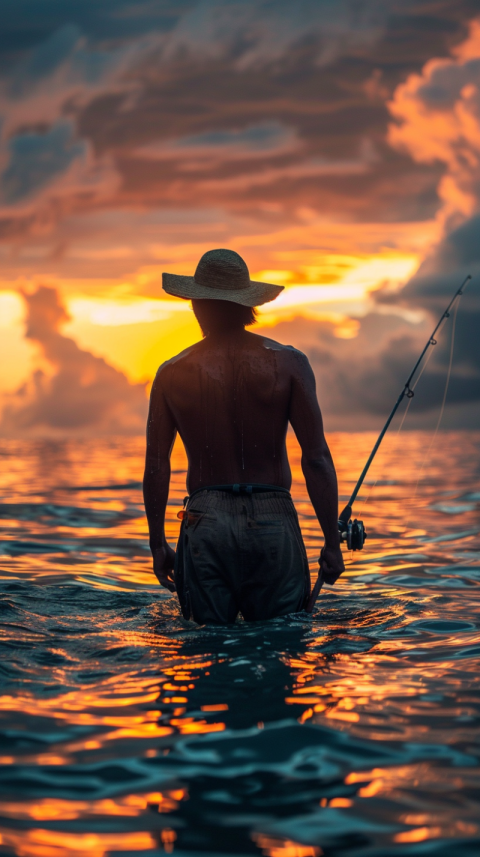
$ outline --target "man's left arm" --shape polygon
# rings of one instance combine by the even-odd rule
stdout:
[[[173,571],[175,556],[175,551],[167,544],[165,536],[165,514],[168,498],[171,469],[170,458],[177,431],[174,419],[167,403],[163,387],[161,373],[158,372],[152,387],[147,427],[147,445],[143,489],[144,499],[149,528],[150,540],[154,571],[161,585],[173,592],[175,588],[173,580]]]

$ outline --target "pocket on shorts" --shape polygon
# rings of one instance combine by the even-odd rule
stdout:
[[[218,542],[219,534],[219,525],[216,515],[205,512],[200,513],[192,513],[191,518],[191,522],[186,528],[186,538],[190,555],[194,558],[196,563],[202,557],[205,559],[209,557],[211,553],[212,546]]]
[[[216,524],[218,518],[214,514],[204,511],[192,509],[186,510],[185,516],[186,530],[188,531],[196,530],[199,525],[204,526],[210,524]]]

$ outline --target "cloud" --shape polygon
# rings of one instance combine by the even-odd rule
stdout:
[[[441,167],[436,163],[420,166],[384,145],[389,115],[384,101],[406,73],[421,66],[431,54],[444,55],[454,34],[460,32],[472,0],[449,1],[439,9],[425,0],[416,0],[399,11],[395,0],[368,0],[360,4],[347,0],[303,0],[299,3],[244,0],[167,0],[158,5],[109,0],[101,4],[71,2],[39,12],[34,3],[24,0],[22,20],[13,2],[6,0],[2,23],[11,43],[19,46],[14,60],[4,68],[0,90],[6,190],[2,215],[5,233],[29,240],[40,222],[49,223],[52,236],[57,224],[72,213],[121,208],[125,210],[205,207],[205,194],[211,206],[264,228],[265,218],[289,223],[305,208],[352,221],[413,220],[433,215],[439,203],[436,191]],[[41,155],[44,163],[38,170],[41,192],[32,197],[32,158],[37,165]],[[19,164],[28,149],[27,177],[22,184]],[[57,150],[57,168],[46,166]],[[24,22],[31,22],[28,39]],[[71,122],[68,139],[65,122]]]
[[[469,38],[458,47],[451,59],[435,59],[428,62],[421,73],[409,76],[406,82],[398,87],[388,108],[396,121],[389,126],[389,141],[392,146],[407,152],[418,163],[431,164],[438,162],[444,165],[444,173],[437,192],[443,203],[442,221],[450,227],[472,213],[480,204],[480,21],[472,21]]]
[[[43,134],[29,133],[17,136],[9,142],[10,158],[8,166],[1,175],[1,194],[4,202],[9,203],[24,199],[51,182],[53,178],[65,172],[71,165],[74,160],[85,155],[85,144],[80,141],[74,142],[72,138],[72,130],[68,123],[59,123]]]
[[[0,111],[2,115],[2,135],[5,140],[26,128],[31,129],[38,125],[44,129],[56,122],[74,109],[100,93],[120,91],[127,94],[133,83],[121,79],[124,72],[145,51],[146,45],[143,40],[105,46],[90,42],[77,24],[67,24],[56,29],[17,61],[2,78],[0,92]]]
[[[354,47],[370,47],[382,33],[392,0],[367,0],[360,5],[346,0],[301,0],[297,3],[277,2],[274,6],[267,0],[199,0],[182,16],[170,34],[163,53],[164,60],[171,60],[186,53],[214,58],[226,55],[235,56],[236,68],[261,67],[281,58],[298,43],[307,40],[314,44],[315,59],[320,64],[331,62],[339,55],[345,55]]]
[[[480,20],[471,22],[468,38],[456,47],[451,58],[429,61],[420,74],[411,76],[397,90],[389,106],[396,122],[390,126],[390,143],[406,151],[419,163],[439,162],[444,167],[437,194],[444,201],[438,217],[444,232],[441,240],[425,258],[418,271],[397,295],[381,289],[376,297],[379,303],[412,306],[426,310],[432,318],[441,313],[454,291],[469,273],[473,281],[465,291],[457,321],[454,382],[450,396],[459,401],[480,401],[480,259]],[[438,358],[433,361],[434,368],[442,363]]]
[[[335,341],[329,328],[323,329],[320,342],[309,341],[307,350],[315,368],[329,418],[335,427],[350,427],[350,408],[364,427],[371,427],[375,416],[387,415],[437,320],[455,291],[468,273],[474,276],[460,304],[455,322],[454,360],[443,425],[454,427],[478,427],[480,411],[480,241],[480,21],[471,23],[468,38],[457,46],[450,58],[429,60],[420,73],[412,74],[398,87],[388,106],[394,121],[390,125],[388,138],[391,145],[418,163],[440,167],[437,192],[441,204],[437,214],[440,241],[430,249],[416,273],[399,289],[387,284],[373,294],[377,311],[359,319],[358,337],[346,341]],[[452,317],[441,333],[409,413],[409,427],[425,427],[431,422],[442,399],[449,357],[453,322]],[[414,325],[392,319],[388,313],[399,308],[420,312],[424,322]],[[381,329],[389,331],[387,336],[380,336]]]
[[[135,156],[150,159],[187,160],[195,163],[196,159],[207,160],[224,160],[265,157],[271,158],[299,148],[293,130],[283,127],[278,121],[263,122],[241,129],[212,130],[166,142],[157,141],[140,147],[133,152]]]
[[[142,433],[145,424],[147,407],[145,388],[141,384],[133,385],[118,371],[101,358],[79,348],[75,342],[61,333],[61,326],[70,319],[56,290],[42,285],[32,294],[24,296],[27,308],[26,337],[38,346],[46,366],[35,370],[28,382],[6,398],[0,429],[3,434],[53,435],[60,436],[70,433],[90,433],[101,434]]]
[[[90,208],[98,206],[106,196],[111,199],[120,182],[112,161],[108,156],[97,157],[89,141],[77,135],[75,119],[68,114],[101,92],[115,90],[115,83],[131,53],[130,45],[108,49],[91,48],[77,24],[69,24],[60,27],[13,65],[0,81],[0,125],[1,129],[0,158],[3,168],[0,191],[0,215],[5,223],[11,219],[18,234],[31,232],[37,219],[57,221],[69,211],[81,209],[87,201]],[[120,89],[128,93],[129,86],[125,81]]]
[[[62,27],[56,31],[36,48],[24,61],[19,63],[10,79],[8,89],[9,94],[12,99],[17,99],[28,94],[32,86],[38,85],[43,79],[51,77],[60,66],[69,59],[76,49],[81,36],[81,31],[77,25],[71,24]]]
[[[381,292],[377,296],[378,301],[387,304],[394,300],[396,304],[424,309],[433,320],[440,315],[455,291],[469,273],[473,280],[466,286],[460,305],[456,322],[456,336],[454,369],[450,399],[461,402],[472,401],[480,402],[480,339],[478,334],[480,327],[480,213],[476,213],[460,226],[449,233],[427,257],[415,275],[395,297]],[[436,354],[432,368],[444,369],[447,357]]]

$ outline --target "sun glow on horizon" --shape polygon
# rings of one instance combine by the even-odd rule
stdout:
[[[99,293],[86,293],[81,284],[68,283],[67,292],[62,282],[56,284],[70,319],[62,328],[63,334],[73,338],[80,347],[91,351],[125,373],[131,382],[150,382],[160,364],[199,340],[199,330],[189,302],[181,299],[157,297],[141,293],[141,285],[147,288],[153,279],[151,274],[142,278],[101,289]],[[384,285],[394,289],[401,287],[417,268],[421,257],[418,253],[385,250],[376,254],[356,254],[326,253],[323,258],[317,257],[314,264],[262,270],[251,274],[252,279],[277,282],[286,288],[275,301],[259,306],[259,320],[261,325],[272,329],[272,335],[277,324],[297,318],[329,322],[338,338],[351,338],[357,335],[358,325],[356,318],[366,314],[371,307],[371,294]],[[0,373],[0,390],[14,389],[28,374],[36,350],[23,339],[24,305],[20,294],[10,289],[0,293],[0,325],[9,330],[9,348],[16,344],[17,363],[14,373],[10,369]]]

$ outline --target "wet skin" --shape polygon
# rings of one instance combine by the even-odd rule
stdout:
[[[291,489],[291,473],[286,450],[286,433],[290,422],[302,449],[302,467],[309,495],[325,537],[325,546],[322,552],[321,573],[326,583],[334,583],[344,569],[338,534],[338,495],[335,469],[324,434],[322,418],[316,395],[314,375],[306,356],[297,350],[240,328],[212,334],[162,365],[159,369],[152,387],[147,430],[147,449],[144,482],[144,494],[155,573],[161,584],[174,591],[172,572],[175,554],[165,540],[164,521],[170,478],[170,454],[178,431],[184,444],[188,458],[187,490],[191,493],[204,486],[239,483],[262,483]]]

